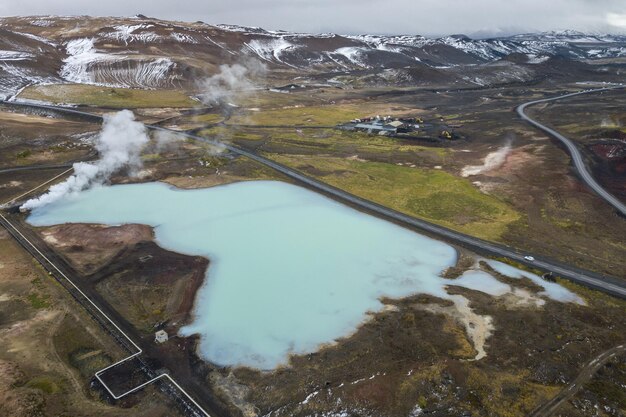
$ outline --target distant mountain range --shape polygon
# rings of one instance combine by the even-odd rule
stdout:
[[[497,60],[513,54],[527,54],[531,61],[543,56],[559,56],[575,59],[586,59],[609,58],[626,56],[626,36],[593,34],[571,31],[525,34],[508,37],[475,40],[463,35],[455,35],[439,38],[428,38],[418,35],[381,36],[377,35],[347,35],[325,34],[319,35],[301,34],[228,25],[218,25],[222,30],[238,32],[251,38],[246,46],[264,59],[290,65],[315,64],[332,62],[336,64],[364,68],[380,66],[386,67],[405,64],[409,65],[417,61],[436,67],[441,66],[476,64]],[[320,44],[326,47],[320,50]]]
[[[575,76],[615,74],[606,70],[605,61],[626,58],[626,36],[584,33],[573,31],[536,33],[476,40],[463,35],[429,38],[418,35],[381,36],[370,35],[305,34],[230,25],[209,25],[201,22],[189,23],[165,21],[138,16],[131,18],[115,18],[38,16],[34,17],[13,17],[0,19],[0,95],[11,95],[27,84],[45,82],[73,82],[125,87],[160,87],[191,86],[197,78],[215,73],[219,64],[236,62],[251,55],[279,73],[294,71],[303,76],[338,84],[357,81],[361,83],[490,85],[514,82],[525,82],[542,77],[570,75]]]

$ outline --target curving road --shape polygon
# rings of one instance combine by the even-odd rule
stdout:
[[[236,154],[246,157],[275,170],[307,186],[316,191],[388,220],[423,231],[452,243],[465,247],[476,252],[495,257],[505,257],[530,267],[552,272],[557,275],[576,283],[587,287],[602,291],[617,297],[626,299],[626,281],[602,275],[570,266],[536,255],[534,261],[529,261],[524,258],[528,254],[504,245],[485,241],[405,214],[357,196],[308,176],[296,170],[234,145],[224,143],[211,139],[169,129],[158,126],[146,125],[148,129],[178,134],[199,141],[227,149]],[[72,115],[98,122],[102,121],[102,116],[63,107],[12,102],[8,103],[0,103],[12,107],[32,109]]]
[[[580,95],[589,94],[626,88],[626,86],[617,86],[591,90],[587,90],[563,95],[555,97],[537,100],[525,103],[517,107],[517,113],[522,119],[560,141],[566,146],[571,156],[576,169],[582,179],[587,185],[591,189],[616,209],[624,216],[626,216],[626,205],[617,198],[604,189],[601,185],[597,183],[587,168],[580,152],[575,143],[558,132],[544,125],[529,117],[525,112],[526,108],[537,104],[549,102]]]

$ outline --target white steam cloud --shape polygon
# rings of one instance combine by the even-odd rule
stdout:
[[[204,104],[237,104],[232,102],[234,102],[238,96],[246,95],[254,92],[256,88],[253,79],[264,76],[268,68],[262,63],[254,59],[248,59],[240,63],[229,65],[223,65],[219,66],[220,72],[198,83],[202,92],[199,97]]]
[[[158,153],[171,152],[177,151],[184,137],[173,132],[167,131],[157,130],[154,134],[154,152]]]
[[[506,159],[509,154],[511,150],[511,140],[506,145],[500,148],[496,151],[489,153],[484,159],[482,165],[471,166],[467,166],[462,169],[461,176],[465,177],[477,175],[501,167],[505,163]]]
[[[97,139],[95,146],[100,155],[100,159],[92,163],[81,162],[73,164],[74,174],[65,181],[50,187],[47,193],[37,198],[29,200],[21,206],[21,209],[29,210],[49,204],[66,196],[76,194],[92,186],[105,183],[111,175],[123,169],[127,170],[130,175],[136,175],[142,166],[140,155],[143,148],[149,141],[145,126],[140,122],[136,121],[133,112],[126,110],[110,115],[105,115],[102,130]]]

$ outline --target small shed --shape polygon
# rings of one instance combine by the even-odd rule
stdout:
[[[409,131],[409,126],[405,123],[401,121],[397,120],[388,123],[386,126],[393,128],[399,133],[405,133]]]
[[[164,330],[160,330],[155,333],[155,342],[158,343],[163,343],[167,341],[168,339],[168,334]]]
[[[389,122],[388,125],[392,127],[397,129],[404,128],[407,126],[401,121],[396,120],[396,121]]]

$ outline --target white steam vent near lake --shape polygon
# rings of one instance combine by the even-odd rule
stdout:
[[[461,173],[462,177],[466,177],[478,175],[501,167],[506,161],[506,159],[510,153],[512,148],[510,140],[507,143],[496,151],[489,153],[484,159],[482,165],[467,166],[463,168]]]
[[[99,154],[99,159],[94,162],[78,162],[73,165],[74,173],[68,179],[61,183],[53,185],[45,195],[27,201],[20,207],[25,210],[30,210],[54,202],[68,195],[74,195],[95,185],[104,184],[115,173],[125,169],[130,176],[136,175],[142,167],[140,156],[143,147],[150,141],[145,126],[140,122],[136,121],[133,113],[127,109],[113,114],[105,115],[101,133],[97,136],[95,147]]]

